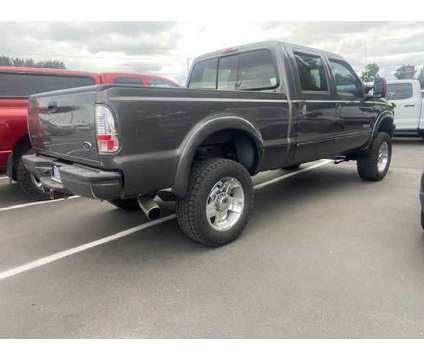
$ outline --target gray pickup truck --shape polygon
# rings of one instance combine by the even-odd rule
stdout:
[[[356,160],[359,175],[365,180],[376,181],[383,179],[389,168],[391,157],[391,139],[394,131],[393,106],[384,99],[386,88],[384,80],[375,82],[371,97],[350,65],[339,55],[310,48],[279,42],[261,42],[206,54],[194,60],[186,88],[156,89],[137,86],[102,85],[38,94],[30,98],[28,124],[34,155],[25,156],[24,163],[28,170],[39,178],[45,187],[52,190],[107,201],[125,210],[143,209],[151,218],[160,214],[152,199],[157,195],[166,200],[175,200],[178,222],[182,230],[193,240],[209,246],[221,246],[239,237],[253,208],[254,194],[251,177],[260,171],[279,168],[293,169],[303,163],[319,159]]]

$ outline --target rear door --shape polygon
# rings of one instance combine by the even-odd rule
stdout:
[[[404,82],[394,82],[388,84],[388,90],[387,99],[396,104],[394,111],[395,115],[394,119],[395,119],[396,130],[406,131],[410,130],[414,131],[418,129],[419,123],[421,99],[418,82],[412,81],[406,81]]]
[[[294,76],[295,92],[296,96],[292,99],[294,106],[295,129],[294,136],[296,143],[295,161],[300,162],[309,161],[330,156],[335,155],[335,137],[343,132],[343,125],[337,116],[336,103],[334,100],[334,90],[330,81],[329,70],[324,58],[320,52],[302,48],[295,47],[291,48],[287,46],[286,48],[291,60],[292,73]]]

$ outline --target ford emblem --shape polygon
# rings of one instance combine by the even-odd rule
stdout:
[[[82,145],[84,150],[88,151],[92,149],[93,147],[93,145],[89,142],[86,141],[85,143],[84,141]]]

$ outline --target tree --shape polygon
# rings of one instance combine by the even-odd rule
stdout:
[[[402,66],[398,68],[394,74],[395,77],[400,80],[403,79],[413,79],[416,72],[415,65],[409,65],[403,64]]]
[[[374,81],[375,78],[379,71],[379,66],[375,63],[370,63],[372,64],[367,64],[365,68],[365,71],[362,72],[361,77],[362,81],[365,82],[370,82]]]
[[[0,66],[7,66],[28,67],[49,68],[53,68],[66,69],[65,65],[62,61],[54,60],[48,60],[36,61],[31,58],[11,58],[7,56],[2,55],[0,58]]]

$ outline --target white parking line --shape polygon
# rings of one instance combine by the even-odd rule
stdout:
[[[4,271],[0,273],[0,280],[2,280],[16,275],[48,264],[69,256],[89,249],[124,237],[145,229],[149,228],[174,219],[177,217],[174,213],[165,217],[142,224],[114,234],[105,237],[64,251],[59,252],[36,260],[14,268]],[[283,179],[314,169],[327,164],[331,162],[331,160],[325,160],[318,163],[302,169],[288,173],[278,177],[259,184],[255,185],[255,189],[260,189],[282,180]],[[63,200],[63,199],[52,200],[52,201]]]
[[[6,211],[23,208],[33,206],[47,204],[53,203],[66,200],[78,198],[81,196],[74,195],[67,198],[62,198],[50,200],[34,202],[26,203],[17,205],[7,206],[9,207],[0,208],[0,212]]]
[[[9,179],[7,176],[0,176],[0,180],[4,180]]]

